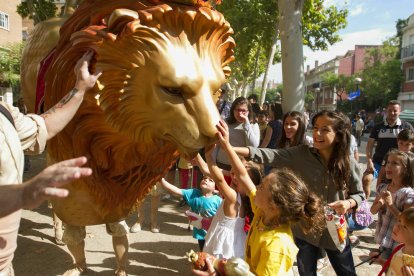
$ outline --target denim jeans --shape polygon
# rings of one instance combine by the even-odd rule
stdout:
[[[304,276],[313,275],[317,276],[317,260],[319,248],[303,240],[295,238],[295,242],[299,249],[297,256],[297,263],[299,274]],[[333,250],[325,249],[330,262],[335,271],[337,275],[342,276],[347,276],[356,275],[349,239],[347,239],[347,245],[342,253],[337,250]]]

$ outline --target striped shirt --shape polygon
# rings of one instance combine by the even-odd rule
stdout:
[[[390,249],[394,248],[398,243],[392,239],[392,234],[393,228],[398,219],[393,214],[388,208],[384,205],[378,213],[378,222],[376,227],[375,238],[376,243],[383,247]],[[404,205],[414,203],[414,190],[410,187],[403,187],[398,190],[392,194],[393,204],[399,211],[403,211]],[[381,183],[377,188],[377,195],[379,195],[383,192],[387,190],[389,184],[385,183]]]

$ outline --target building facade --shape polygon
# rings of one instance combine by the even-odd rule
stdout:
[[[305,93],[313,93],[314,99],[312,106],[307,107],[313,111],[319,111],[324,109],[329,110],[335,110],[337,103],[337,92],[335,87],[331,87],[323,82],[325,76],[330,73],[337,75],[337,76],[342,75],[349,77],[363,70],[365,65],[365,57],[368,50],[380,46],[376,45],[355,45],[355,49],[347,51],[344,56],[338,56],[327,62],[319,65],[317,60],[315,63],[315,68],[311,69],[308,65],[305,74],[305,85],[306,89]]]
[[[414,110],[414,13],[408,19],[407,26],[403,30],[402,40],[401,57],[402,68],[404,79],[402,83],[401,90],[398,97],[402,104],[402,110]]]
[[[6,1],[0,1],[0,47],[4,47],[9,43],[18,42],[22,42],[22,20],[21,16],[17,13],[16,9],[17,5],[21,3],[21,0],[10,0]]]
[[[21,16],[17,13],[16,9],[17,5],[21,3],[21,0],[9,0],[7,1],[0,1],[0,51],[8,51],[8,44],[12,43],[22,42],[22,20]],[[0,83],[0,100],[5,101],[11,104],[13,103],[13,95],[11,87],[9,87],[3,84],[2,86]]]

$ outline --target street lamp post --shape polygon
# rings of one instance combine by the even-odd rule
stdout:
[[[357,93],[359,89],[359,85],[362,81],[362,79],[358,77],[354,79],[354,82],[356,86],[356,91]],[[360,92],[358,99],[359,105],[359,109],[361,109],[361,103],[362,97],[362,93]]]
[[[319,112],[319,95],[320,89],[318,86],[315,90],[316,94],[316,112]]]

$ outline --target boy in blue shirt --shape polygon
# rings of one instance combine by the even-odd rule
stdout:
[[[222,198],[218,196],[214,193],[215,189],[215,182],[209,176],[204,176],[199,185],[200,189],[181,189],[168,182],[164,178],[160,180],[163,188],[171,194],[178,197],[183,197],[184,201],[186,201],[190,207],[192,212],[196,213],[200,215],[205,218],[212,218],[215,214],[220,204],[221,204]],[[206,230],[193,227],[193,237],[198,240],[198,243],[200,251],[203,251],[205,240]]]

